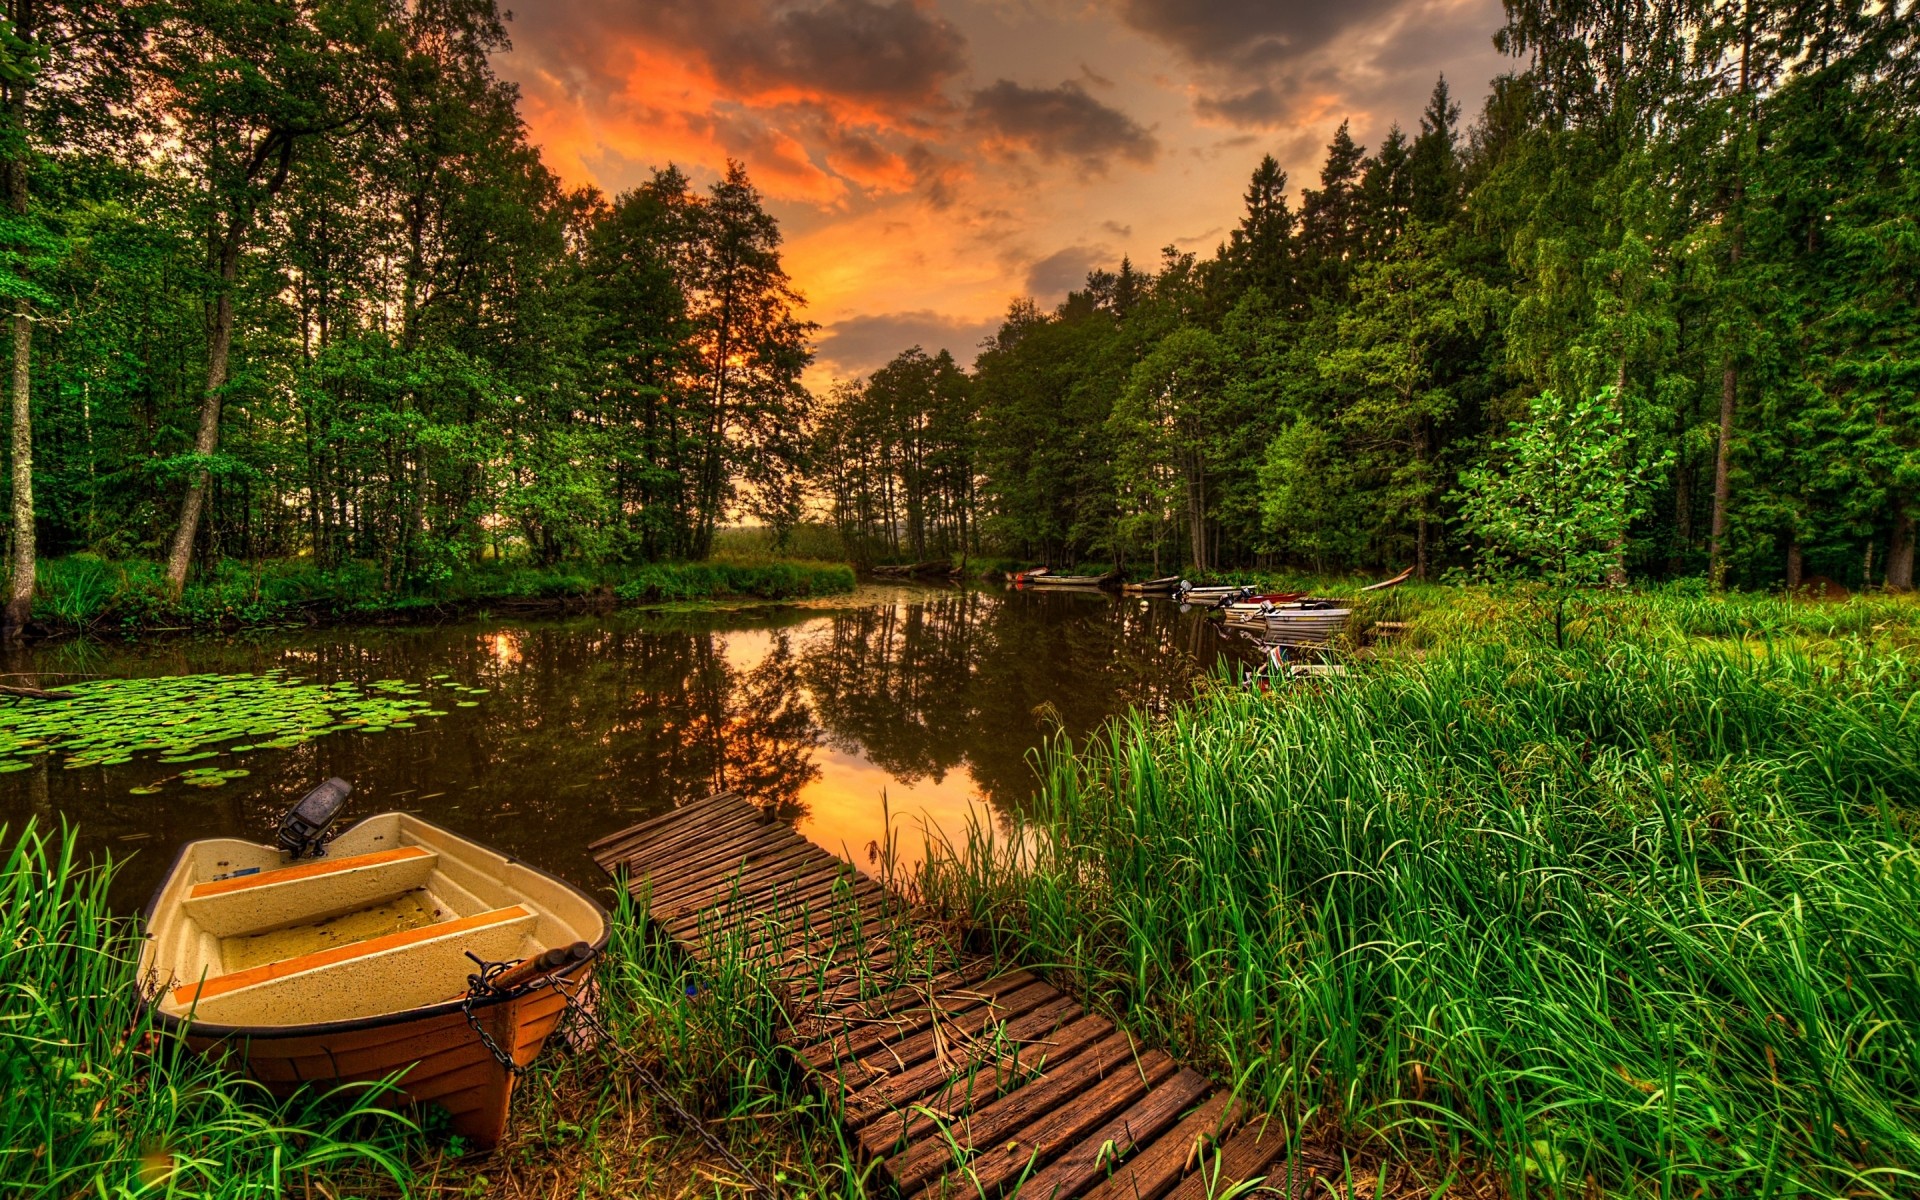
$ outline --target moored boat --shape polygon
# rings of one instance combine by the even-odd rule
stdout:
[[[1019,586],[1036,588],[1053,587],[1101,588],[1117,582],[1120,576],[1117,570],[1100,575],[1061,575],[1029,572],[1017,581]]]
[[[573,997],[586,985],[609,932],[606,912],[583,890],[405,812],[368,816],[329,841],[324,834],[351,788],[332,779],[287,814],[277,848],[234,838],[204,839],[184,846],[145,913],[147,930],[138,976],[161,1025],[179,1027],[195,1051],[221,1057],[280,1094],[306,1083],[375,1081],[399,1074],[398,1098],[447,1109],[454,1131],[487,1148],[503,1134],[516,1076],[500,1055],[523,1067],[536,1057]],[[488,989],[472,989],[475,961],[510,965]]]
[[[1240,602],[1254,593],[1251,587],[1242,585],[1197,587],[1183,581],[1175,590],[1175,596],[1181,603],[1197,607],[1213,607]]]
[[[1122,593],[1142,595],[1171,593],[1177,588],[1181,581],[1179,576],[1168,576],[1147,581],[1122,583],[1121,587]]]

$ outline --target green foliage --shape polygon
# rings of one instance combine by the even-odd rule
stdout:
[[[1735,603],[1665,594],[1609,599],[1608,636],[1560,652],[1530,637],[1478,594],[1459,598],[1451,632],[1413,657],[1277,698],[1223,686],[1161,723],[1133,717],[1081,748],[1049,752],[1031,824],[931,864],[921,886],[948,913],[1010,939],[1027,961],[1054,964],[1148,1039],[1236,1079],[1293,1123],[1318,1119],[1468,1171],[1489,1165],[1509,1195],[1718,1193],[1894,1197],[1920,1184],[1920,1115],[1910,1077],[1920,1035],[1920,815],[1920,720],[1913,603],[1900,603],[1901,639],[1844,637],[1806,651],[1776,641],[1689,642],[1678,632],[1720,612],[1731,629],[1755,620],[1772,629],[1830,614],[1841,628],[1893,615],[1889,606],[1803,605],[1757,598]]]
[[[1567,605],[1577,591],[1605,581],[1618,570],[1629,526],[1636,516],[1635,497],[1657,466],[1643,455],[1637,457],[1612,392],[1590,399],[1563,400],[1549,390],[1531,402],[1531,419],[1493,449],[1505,459],[1498,469],[1475,469],[1461,475],[1462,523],[1481,540],[1480,569],[1487,577],[1508,582],[1539,581],[1547,598],[1557,639],[1564,647]]]

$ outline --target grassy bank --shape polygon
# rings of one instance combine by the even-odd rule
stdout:
[[[46,629],[131,632],[452,615],[483,610],[628,605],[736,597],[781,600],[846,593],[855,587],[855,573],[844,564],[741,557],[690,563],[537,567],[497,563],[456,572],[430,588],[387,588],[377,566],[360,562],[326,569],[301,561],[259,563],[221,562],[198,569],[179,598],[172,597],[158,563],[110,562],[86,555],[42,562],[33,613],[36,624]]]
[[[1062,963],[1087,993],[1155,1041],[1237,1078],[1291,1118],[1337,1123],[1354,1143],[1496,1174],[1509,1194],[1910,1196],[1920,1184],[1920,807],[1920,661],[1907,640],[1916,610],[1903,599],[1830,606],[1663,595],[1621,598],[1585,615],[1572,650],[1553,651],[1518,603],[1499,597],[1412,591],[1396,603],[1417,611],[1423,644],[1336,681],[1272,697],[1221,684],[1160,725],[1133,718],[1085,747],[1055,746],[1046,757],[1032,830],[931,862],[921,887],[948,914],[987,927],[1027,960]]]

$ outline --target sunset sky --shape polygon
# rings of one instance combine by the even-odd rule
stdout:
[[[1209,253],[1237,219],[1246,179],[1264,152],[1277,155],[1297,188],[1314,180],[1325,143],[1343,117],[1368,147],[1395,121],[1412,131],[1436,76],[1444,71],[1469,121],[1502,61],[1490,42],[1503,17],[1500,0],[1342,0],[1338,3],[1221,0],[533,0],[512,14],[513,50],[496,65],[522,88],[529,132],[563,180],[619,193],[670,161],[704,185],[739,158],[784,226],[787,266],[821,328],[813,383],[862,374],[910,344],[950,349],[966,364],[1016,295],[1054,303],[1092,267],[1156,262],[1162,246]]]

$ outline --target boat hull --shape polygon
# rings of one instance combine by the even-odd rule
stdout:
[[[428,1009],[302,1029],[185,1025],[184,1038],[191,1049],[254,1079],[281,1097],[311,1083],[324,1087],[398,1079],[383,1101],[391,1106],[434,1105],[448,1112],[451,1130],[483,1149],[493,1148],[505,1133],[516,1076],[498,1061],[469,1022],[461,1004],[456,1002]],[[564,1017],[569,996],[582,997],[590,983],[595,959],[556,974],[557,983],[514,997],[476,1003],[473,1014],[481,1027],[522,1068],[532,1063]],[[177,1019],[158,1014],[162,1025],[182,1025]]]

